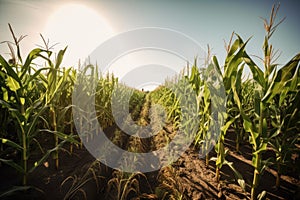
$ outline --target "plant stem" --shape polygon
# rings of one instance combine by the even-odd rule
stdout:
[[[220,171],[219,167],[216,167],[216,181],[219,182],[220,178]]]
[[[26,186],[27,184],[27,142],[26,131],[25,133],[24,128],[21,128],[22,134],[22,142],[23,152],[22,150],[23,168],[24,172],[23,173],[23,178],[22,182],[23,186]],[[24,117],[25,113],[25,110],[24,105],[21,105],[21,113]]]
[[[261,157],[260,153],[257,153],[256,157],[254,165],[253,164],[254,168],[253,181],[251,191],[251,200],[254,200],[256,197],[256,193],[257,193],[256,189],[257,189],[259,183],[259,179],[261,166]],[[260,104],[260,110],[259,127],[259,131],[260,137],[262,137],[263,131],[263,126],[264,112],[263,108],[264,108],[262,101]],[[258,148],[260,147],[255,147]],[[257,150],[256,148],[255,150]]]
[[[261,162],[261,157],[260,153],[258,153],[256,159],[255,163],[254,164],[255,169],[254,170],[253,181],[251,191],[251,200],[252,200],[256,199],[256,195],[257,191],[256,192],[259,183],[259,179],[260,173],[259,171]]]
[[[280,165],[279,161],[277,164],[277,168],[276,181],[276,189],[279,189],[280,185],[280,180],[281,174],[280,170],[281,171]]]
[[[73,124],[71,121],[70,128],[70,135],[73,135]],[[72,155],[73,151],[73,143],[71,143],[70,146],[70,152]],[[72,120],[72,117],[71,118]]]
[[[55,144],[54,144],[56,148],[58,145],[58,136],[56,135],[57,129],[56,116],[55,111],[53,106],[51,106],[50,110],[52,121],[52,126],[55,134],[54,136]],[[54,153],[55,165],[55,166],[57,170],[59,166],[58,151],[57,149]]]
[[[209,164],[209,156],[207,152],[205,159],[205,165],[208,166]]]
[[[25,186],[27,185],[27,147],[26,136],[25,132],[22,132],[22,137],[23,153],[23,168],[24,170],[23,179],[22,183],[24,187]]]
[[[240,148],[241,133],[241,129],[240,131],[239,127],[237,127],[236,143],[236,151],[239,152]]]
[[[254,170],[253,184],[251,190],[251,200],[255,200],[256,198],[256,190],[258,185],[259,179],[258,181],[259,177],[259,173],[257,169]]]

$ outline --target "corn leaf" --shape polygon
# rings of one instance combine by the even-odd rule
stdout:
[[[23,173],[24,173],[24,171],[23,167],[22,167],[16,163],[12,160],[9,160],[0,158],[0,162],[2,162],[12,167],[18,171],[18,172]]]
[[[13,78],[10,76],[9,75],[6,79],[6,84],[9,88],[11,91],[16,92],[19,88],[20,90],[20,86],[19,82],[18,82]]]
[[[282,92],[289,82],[291,82],[292,78],[297,72],[296,70],[299,64],[300,60],[300,53],[293,57],[291,61],[290,61],[284,66],[275,74],[275,78],[272,82],[265,95],[262,100],[264,102],[269,102],[278,94],[282,93]],[[285,89],[289,90],[289,88],[287,88]],[[281,102],[282,104],[282,99]]]
[[[23,150],[23,147],[22,147],[14,142],[8,139],[4,138],[0,138],[0,139],[2,142],[2,144],[5,144],[10,146],[14,148],[19,150]]]
[[[244,180],[242,175],[234,168],[233,163],[234,162],[229,162],[226,160],[225,159],[224,164],[225,164],[229,166],[230,168],[234,173],[234,175],[238,183],[241,187],[243,190],[244,192],[245,190],[245,185],[246,187],[245,182],[245,180]]]
[[[0,64],[4,67],[6,71],[8,76],[13,78],[13,79],[19,83],[20,86],[21,82],[19,76],[17,74],[12,68],[0,54]]]
[[[20,79],[22,80],[25,75],[28,71],[33,60],[39,56],[41,52],[45,52],[46,51],[39,48],[35,48],[37,49],[34,49],[29,53],[23,66],[22,66]]]
[[[64,54],[67,49],[67,47],[65,47],[65,49],[59,51],[56,62],[55,69],[58,70],[60,65],[61,65],[64,55]]]

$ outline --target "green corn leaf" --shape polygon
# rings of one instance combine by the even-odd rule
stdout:
[[[3,100],[0,99],[0,105],[1,105],[9,109],[12,109],[11,105],[7,102]]]
[[[262,145],[259,146],[259,149],[252,153],[253,155],[257,155],[267,150],[267,144],[269,143],[264,142],[260,144]]]
[[[245,190],[245,185],[246,187],[245,181],[242,175],[234,168],[233,163],[234,162],[229,162],[226,160],[225,159],[224,164],[225,164],[229,166],[230,168],[234,173],[234,175],[238,183],[243,190],[244,192]]]
[[[42,116],[44,112],[45,112],[48,107],[46,106],[44,106],[38,110],[40,111],[34,115],[33,119],[30,124],[28,128],[28,135],[30,135],[36,132],[36,130],[35,129],[39,119],[40,119],[40,116]],[[28,113],[30,113],[36,109],[31,109],[31,110],[26,110],[26,112],[28,111]],[[37,102],[38,104],[42,102]]]
[[[28,71],[33,60],[39,56],[41,52],[46,52],[46,51],[39,48],[35,48],[37,49],[34,49],[29,53],[23,66],[22,66],[20,79],[22,80],[25,75]]]
[[[256,154],[252,154],[252,165],[256,170],[258,168],[257,163],[258,155]]]
[[[16,81],[13,77],[9,76],[6,78],[6,83],[10,90],[16,92],[19,88],[20,90],[20,85],[18,81]]]
[[[23,148],[21,146],[10,140],[5,138],[0,138],[0,139],[2,142],[2,143],[10,146],[15,148],[19,150],[23,150]]]
[[[227,92],[231,89],[231,79],[236,79],[236,78],[238,71],[238,67],[242,64],[243,60],[243,57],[246,45],[249,40],[245,43],[242,43],[242,41],[238,40],[241,46],[237,53],[226,60],[228,60],[228,63],[225,64],[224,71],[225,69],[223,77],[224,79],[224,85]]]
[[[47,129],[43,129],[39,131],[41,131],[50,133],[54,134],[60,138],[61,140],[76,144],[80,144],[75,138],[77,137],[74,135],[68,135],[58,131],[52,131]]]
[[[295,73],[297,73],[297,71],[296,70],[299,64],[300,60],[300,53],[293,57],[291,61],[290,61],[278,71],[275,75],[275,77],[272,82],[265,95],[262,100],[264,102],[270,102],[274,97],[275,96],[283,91],[286,86],[288,82],[290,82]]]
[[[256,130],[256,129],[249,117],[242,111],[241,114],[243,118],[243,126],[246,132],[249,132],[251,136],[250,138],[250,142],[253,146],[254,149],[257,149],[258,146],[256,138],[257,139],[259,135],[259,134]]]
[[[52,53],[51,51],[46,51],[46,52],[48,55],[48,57],[45,56],[41,54],[37,55],[47,61],[48,64],[50,68],[53,68],[54,67],[52,61],[51,62],[50,57]]]
[[[240,37],[240,36],[236,34],[238,38],[238,43],[240,48],[236,54],[232,56],[231,55],[231,59],[229,59],[228,65],[228,69],[226,69],[224,73],[225,75],[225,77],[230,77],[232,73],[236,74],[237,72],[238,66],[242,63],[243,59],[243,56],[245,52],[245,48],[247,44],[251,38],[250,38],[244,43]]]
[[[212,59],[212,61],[219,74],[222,74],[220,65],[219,64],[216,56],[213,56]]]
[[[269,73],[268,71],[269,76],[274,70],[276,71],[278,64],[271,64],[269,67]]]
[[[232,87],[231,87],[233,94],[234,100],[238,107],[240,111],[243,109],[242,106],[242,104],[241,104],[239,96],[236,90],[236,86],[235,81],[234,79],[231,79],[231,83]]]
[[[300,68],[298,67],[297,73],[294,73],[294,75],[291,81],[290,87],[290,91],[298,91],[297,88],[297,82],[299,82],[300,80]]]
[[[59,51],[56,62],[55,67],[56,70],[58,70],[60,65],[61,65],[65,51],[67,50],[67,47],[65,47],[65,49]]]
[[[260,108],[261,110],[260,105],[260,100],[258,96],[255,95],[259,95],[257,94],[259,93],[255,92],[254,97],[254,111],[257,117],[258,116],[260,115]]]
[[[21,105],[25,105],[25,98],[21,97],[20,96],[20,101]]]
[[[13,79],[19,83],[20,86],[21,82],[19,76],[17,74],[9,64],[8,64],[4,58],[0,55],[0,64],[4,67],[6,71],[8,76],[13,78]]]
[[[248,55],[246,52],[244,52],[243,59],[245,62],[249,67],[252,73],[253,79],[263,88],[267,87],[266,86],[266,82],[265,80],[263,71],[260,69]]]
[[[3,100],[6,101],[8,101],[8,91],[6,90],[7,89],[2,87],[3,96]]]
[[[269,45],[268,38],[269,37],[265,36],[263,45],[264,53],[265,56],[270,56],[270,53],[269,48],[270,50]]]
[[[6,191],[0,195],[0,199],[11,199],[11,197],[15,194],[19,193],[20,192],[25,192],[30,190],[28,189],[33,189],[41,193],[45,193],[43,191],[38,188],[31,186],[13,186],[10,190]]]
[[[42,79],[44,81],[46,80],[43,74],[41,73],[42,71],[50,69],[51,68],[45,67],[46,68],[41,68],[37,70],[36,71],[32,76],[31,75],[27,82],[28,85],[30,83],[38,77]]]
[[[0,162],[2,162],[12,167],[18,171],[18,172],[23,173],[24,173],[24,171],[23,167],[22,167],[16,163],[12,160],[9,160],[0,158]]]
[[[225,61],[225,63],[228,63],[229,62],[229,58],[236,52],[240,45],[240,40],[238,39],[237,38],[231,46],[229,51],[227,55],[227,57]]]
[[[237,73],[235,84],[236,89],[240,95],[241,92],[242,84],[242,76],[245,64],[243,63],[238,70]]]
[[[239,115],[235,116],[234,118],[232,118],[228,121],[227,121],[225,125],[221,127],[221,131],[225,133],[226,133],[231,124],[233,124],[235,121],[237,119],[241,116]]]
[[[297,82],[299,78],[297,77],[299,77],[298,73],[294,73],[294,74],[291,80],[287,81],[286,85],[285,86],[280,94],[279,102],[279,106],[281,106],[283,104],[284,100],[289,92],[291,91],[295,91],[297,88]],[[300,71],[300,68],[298,68],[298,71]]]
[[[51,154],[51,153],[56,151],[60,149],[66,141],[62,141],[62,142],[57,145],[57,146],[53,148],[48,150],[43,156],[42,158],[35,162],[34,166],[29,170],[28,169],[28,173],[30,173],[34,171],[34,169],[44,163]]]

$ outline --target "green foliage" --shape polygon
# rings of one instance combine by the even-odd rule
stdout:
[[[5,118],[1,119],[5,122],[1,125],[2,131],[0,137],[4,149],[12,148],[21,153],[21,162],[15,161],[9,158],[1,158],[1,161],[9,165],[24,175],[22,183],[26,187],[28,174],[45,161],[52,152],[56,152],[61,148],[63,143],[67,141],[76,143],[72,135],[67,135],[53,127],[49,127],[48,122],[45,118],[47,111],[53,109],[54,105],[59,105],[57,94],[65,92],[60,90],[63,85],[68,85],[66,78],[70,73],[71,69],[64,71],[64,75],[60,76],[56,73],[60,65],[56,62],[56,72],[53,68],[54,65],[51,60],[51,56],[52,52],[46,49],[36,48],[29,53],[24,63],[22,63],[22,59],[20,55],[11,59],[15,62],[7,62],[0,54],[0,63],[1,97],[0,101],[1,109],[4,113]],[[38,140],[42,132],[50,132],[56,137],[64,138],[62,143],[56,143],[54,148],[46,151],[39,160],[35,161],[33,165],[29,166],[28,161],[33,149],[33,143],[41,147]],[[46,60],[50,66],[41,68],[36,70],[33,63],[36,58],[41,58]],[[15,45],[18,53],[20,51],[19,40],[16,40],[13,32],[11,26],[9,26],[15,41]],[[59,52],[58,57],[58,62],[61,62],[65,50]],[[65,79],[56,82],[56,79],[63,78]],[[12,47],[9,45],[13,55],[14,55]],[[47,78],[43,74],[48,72]],[[8,128],[12,125],[15,128]],[[57,120],[55,124],[59,123]]]
[[[252,146],[253,151],[252,156],[252,164],[254,168],[254,173],[251,194],[251,199],[257,198],[257,189],[261,175],[266,167],[270,164],[270,159],[266,160],[261,159],[263,152],[267,150],[268,144],[272,144],[277,156],[278,168],[280,172],[280,166],[283,162],[282,159],[285,158],[285,154],[280,153],[283,146],[288,146],[283,142],[289,140],[291,149],[295,148],[295,144],[299,135],[296,130],[291,138],[290,129],[286,126],[282,126],[284,123],[284,117],[278,113],[288,110],[288,107],[284,107],[282,103],[287,102],[287,94],[293,95],[297,94],[297,82],[299,74],[298,69],[299,61],[299,54],[277,71],[275,62],[276,58],[272,45],[268,44],[270,39],[277,27],[283,20],[281,20],[278,24],[274,25],[275,18],[279,7],[274,6],[271,13],[270,21],[264,20],[266,30],[266,34],[263,46],[264,59],[263,57],[264,71],[259,68],[249,56],[244,49],[248,41],[244,42],[239,36],[232,46],[228,54],[240,48],[237,53],[238,58],[234,60],[236,66],[238,60],[249,67],[252,73],[253,80],[255,81],[255,87],[251,102],[253,107],[245,108],[245,103],[242,102],[243,98],[238,94],[243,94],[238,89],[242,87],[240,76],[234,77],[230,84],[224,83],[228,92],[232,88],[232,102],[237,105],[239,115],[242,117],[243,125],[244,130],[250,134],[249,141]],[[296,109],[294,114],[290,113],[289,116],[295,121],[298,114]],[[298,124],[293,120],[294,124],[287,125],[295,128]],[[231,72],[238,68],[235,66],[229,71]],[[286,153],[290,147],[284,147]],[[240,74],[237,70],[236,75]],[[224,78],[224,81],[229,80]],[[292,99],[297,97],[295,95]],[[290,104],[285,106],[292,106]]]
[[[221,166],[227,165],[232,169],[239,185],[245,190],[245,182],[241,174],[234,168],[234,163],[226,161],[227,151],[225,147],[225,139],[229,131],[236,133],[236,152],[240,150],[240,144],[248,142],[252,149],[253,182],[251,184],[251,199],[262,198],[266,193],[257,194],[257,190],[261,176],[267,166],[273,166],[277,171],[276,187],[280,187],[280,176],[290,169],[299,174],[293,155],[299,155],[300,135],[299,111],[300,105],[300,53],[296,54],[293,58],[279,69],[279,65],[275,63],[277,55],[270,43],[271,37],[282,20],[275,24],[275,18],[279,7],[273,7],[269,21],[263,20],[266,31],[263,44],[263,66],[259,67],[245,50],[250,39],[245,42],[238,34],[233,34],[226,48],[227,54],[224,62],[221,67],[216,56],[208,60],[206,69],[197,66],[197,58],[191,68],[187,66],[186,71],[175,77],[148,94],[126,86],[110,73],[104,74],[98,73],[98,67],[93,65],[86,65],[81,70],[68,69],[61,67],[66,48],[59,51],[55,59],[48,43],[42,37],[45,47],[33,49],[23,62],[20,52],[20,42],[24,37],[17,38],[9,24],[14,43],[8,43],[12,58],[7,60],[0,54],[0,162],[9,165],[22,174],[22,187],[12,189],[4,194],[9,194],[14,191],[27,189],[27,176],[47,160],[49,156],[53,155],[56,162],[56,168],[59,168],[59,151],[66,142],[77,145],[79,142],[74,127],[72,109],[77,109],[80,114],[76,120],[81,121],[77,131],[85,136],[81,139],[90,140],[99,130],[82,132],[85,127],[98,122],[102,129],[113,127],[118,121],[122,122],[121,126],[128,126],[127,120],[131,118],[140,125],[148,124],[152,116],[153,130],[161,130],[163,125],[157,124],[158,116],[166,114],[166,125],[172,125],[177,130],[182,130],[186,136],[195,136],[194,147],[201,148],[199,152],[208,152],[214,144],[217,157],[209,159],[206,154],[206,165],[211,159],[216,165],[216,178],[219,182]],[[118,199],[125,199],[130,196],[142,196],[139,183],[140,178],[146,178],[144,174],[128,174],[115,171],[112,178],[108,183],[107,191],[116,193]],[[156,189],[156,195],[163,199],[169,198],[178,199],[184,198],[183,189],[178,180],[170,178],[177,176],[172,168],[167,168],[167,172],[160,175],[161,187]],[[81,180],[77,176],[69,177],[62,184],[71,181],[72,185],[65,198],[74,197],[79,192],[86,196],[82,188],[84,184],[93,179],[104,178],[96,175],[91,167]],[[122,147],[131,144],[129,150],[139,152],[146,145],[137,140],[127,140],[121,131],[117,129],[112,141]],[[38,141],[46,134],[52,134],[55,142],[51,148],[44,149]],[[28,161],[36,146],[41,149],[42,155],[30,165]],[[73,97],[85,103],[75,107],[72,103],[74,84],[78,84],[77,91]],[[263,154],[269,147],[276,155],[275,159],[263,159]],[[46,66],[36,69],[33,62],[38,58],[47,62]],[[96,113],[85,109],[86,102],[94,104]],[[244,78],[244,69],[249,67],[252,77]],[[113,110],[116,105],[120,108],[118,115],[113,116]],[[6,156],[10,149],[17,151],[17,156],[12,155]],[[213,136],[217,131],[222,131],[218,139],[214,140]],[[218,113],[213,110],[226,106],[226,111],[221,109]],[[149,115],[149,109],[153,105],[153,112]],[[165,110],[160,109],[156,104],[161,105]],[[219,85],[224,84],[224,91]],[[217,130],[210,127],[221,127]],[[221,99],[222,94],[227,99]],[[12,44],[16,49],[16,56]]]

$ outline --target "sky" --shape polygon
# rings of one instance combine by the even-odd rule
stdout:
[[[83,1],[33,0],[24,1],[14,0],[0,0],[0,41],[12,41],[7,23],[11,24],[17,36],[28,35],[21,43],[21,49],[24,56],[32,49],[42,44],[40,33],[53,44],[58,42],[54,49],[56,52],[68,45],[67,54],[63,63],[66,66],[77,65],[79,59],[83,59],[90,55],[99,45],[111,38],[128,31],[145,27],[154,27],[173,30],[186,35],[196,41],[205,49],[208,44],[212,49],[212,54],[216,55],[220,63],[224,63],[226,52],[224,46],[224,40],[228,42],[233,31],[240,35],[245,40],[252,37],[246,49],[248,53],[258,56],[262,56],[262,44],[264,37],[263,20],[259,17],[268,18],[273,4],[280,1],[262,0],[247,1],[243,0],[229,0],[225,1],[217,0],[196,0],[178,1],[154,0],[150,1],[138,0]],[[162,53],[144,51],[144,56],[139,52],[128,54],[113,63],[110,70],[120,77],[124,77],[129,84],[139,84],[144,86],[143,79],[138,83],[129,83],[133,78],[127,75],[131,72],[137,77],[148,65],[144,78],[148,77],[147,81],[152,84],[162,82],[163,76],[156,75],[164,72],[166,76],[179,71],[176,67],[180,68],[185,65],[185,61]],[[280,2],[281,5],[277,19],[286,18],[273,36],[271,41],[274,47],[281,52],[281,56],[278,60],[279,65],[289,61],[300,50],[299,46],[300,42],[299,13],[300,1],[285,0]],[[8,57],[9,50],[6,43],[1,43],[0,48],[1,55]],[[171,70],[166,67],[160,71],[158,66],[165,66],[172,65]],[[152,73],[154,81],[148,80]],[[155,64],[149,72],[151,62]],[[137,69],[141,65],[145,67]],[[176,62],[178,66],[174,67]]]

